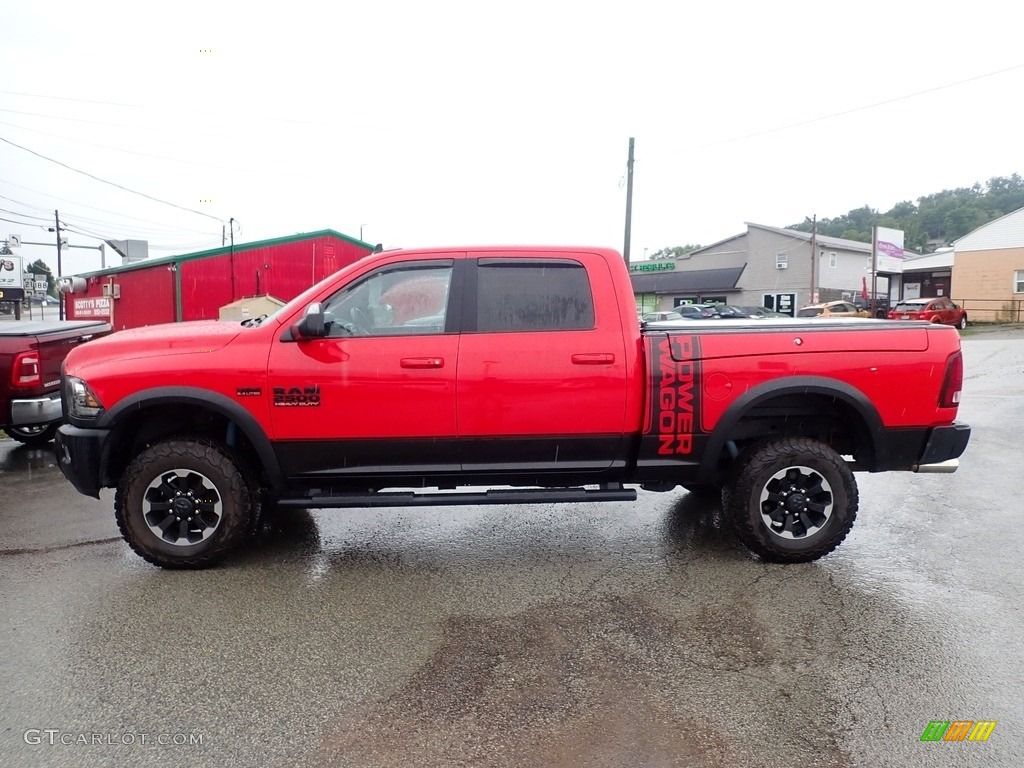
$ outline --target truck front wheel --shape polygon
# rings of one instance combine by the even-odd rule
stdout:
[[[242,471],[224,448],[210,441],[199,439],[175,439],[153,445],[140,453],[127,467],[118,486],[115,499],[115,516],[122,535],[134,551],[150,563],[167,568],[203,568],[214,564],[245,540],[251,524],[252,500]]]
[[[858,506],[858,492],[854,475],[840,455],[828,446],[813,439],[788,437],[755,444],[738,458],[723,500],[725,511],[743,544],[765,560],[784,563],[813,561],[834,550],[844,539],[854,523]]]

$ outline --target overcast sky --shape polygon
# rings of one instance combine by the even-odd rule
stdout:
[[[576,243],[623,247],[628,137],[636,137],[632,259],[666,246],[713,242],[743,231],[746,220],[783,227],[813,215],[836,216],[866,204],[883,211],[904,200],[1024,170],[1024,55],[1018,26],[1005,2],[689,2],[519,0],[515,2],[191,2],[56,2],[5,3],[0,15],[0,138],[165,203],[132,194],[0,141],[0,219],[0,232],[49,243],[56,208],[73,245],[96,245],[98,237],[148,239],[156,257],[219,246],[223,226],[234,217],[236,243],[328,228],[390,247],[480,243]],[[64,274],[100,268],[96,250],[64,251]],[[56,248],[25,246],[17,253],[56,266]],[[121,263],[108,249],[108,266]]]

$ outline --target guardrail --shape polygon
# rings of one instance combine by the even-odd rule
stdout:
[[[1024,300],[1020,299],[1003,300],[999,299],[955,299],[957,303],[967,311],[969,322],[974,323],[1024,323]]]

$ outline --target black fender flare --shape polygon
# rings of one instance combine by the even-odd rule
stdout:
[[[255,417],[237,402],[222,394],[195,387],[169,386],[146,389],[132,393],[101,415],[95,424],[96,428],[114,431],[121,419],[148,406],[181,404],[200,407],[223,415],[243,433],[254,448],[271,485],[277,489],[283,486],[283,474],[271,442]],[[110,444],[109,439],[104,447],[102,462],[104,473],[109,460]]]
[[[860,390],[842,381],[818,376],[797,376],[766,382],[751,389],[732,402],[714,428],[700,462],[699,478],[712,477],[717,462],[734,428],[752,408],[776,397],[794,395],[809,394],[825,396],[840,401],[854,410],[863,420],[866,426],[872,456],[877,457],[880,438],[885,429],[883,422],[872,401]]]

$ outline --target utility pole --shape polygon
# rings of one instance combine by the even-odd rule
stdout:
[[[630,259],[631,224],[632,204],[633,180],[634,152],[634,144],[635,140],[632,136],[629,140],[628,150],[627,173],[626,214],[625,219],[625,229],[623,255],[627,268],[631,260]]]
[[[877,243],[877,224],[872,227],[871,252],[871,289],[870,310],[873,318],[876,313],[877,279],[877,252],[878,248]]]
[[[816,254],[817,250],[816,235],[816,214],[814,214],[812,221],[812,228],[810,244],[811,252],[810,289],[810,299],[809,303],[816,303],[815,295],[816,281]]]
[[[233,217],[229,219],[230,231],[230,257],[231,279],[231,287],[232,301],[235,301],[236,297],[236,282],[235,273],[234,250],[234,219]]]
[[[62,275],[62,256],[61,237],[59,217],[59,212],[55,208],[55,224],[57,255],[57,281]],[[58,307],[59,313],[59,320],[63,321],[65,317],[64,304],[64,293],[58,290],[58,297],[59,303]]]

